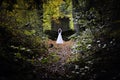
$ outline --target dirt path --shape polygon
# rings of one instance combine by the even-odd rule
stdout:
[[[58,62],[64,62],[70,57],[71,53],[71,47],[73,44],[73,42],[71,41],[64,41],[64,43],[62,44],[56,44],[56,41],[49,40],[48,43],[50,46],[52,43],[52,47],[49,48],[49,53],[55,52],[60,56],[61,60]]]
[[[58,72],[59,70],[59,74],[61,71],[63,74],[64,70],[64,66],[63,68],[64,65],[70,57],[71,55],[71,46],[73,45],[73,41],[69,40],[71,41],[64,41],[64,43],[62,44],[56,44],[56,41],[50,40],[48,42],[49,46],[50,44],[49,53],[56,53],[60,58],[60,60],[52,64],[50,69],[54,70],[56,72],[57,71]]]

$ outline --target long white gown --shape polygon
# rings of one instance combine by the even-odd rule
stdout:
[[[59,44],[63,44],[63,41],[61,33],[63,32],[59,32],[56,43]]]

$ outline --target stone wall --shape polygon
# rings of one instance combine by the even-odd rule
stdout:
[[[65,17],[61,18],[60,18],[56,20],[52,19],[51,22],[51,30],[54,31],[58,31],[59,27],[60,28],[64,31],[62,32],[70,30],[70,24],[69,26],[70,22],[69,18]]]

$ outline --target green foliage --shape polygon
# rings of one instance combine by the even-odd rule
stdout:
[[[43,63],[54,63],[58,61],[59,61],[60,58],[59,55],[58,55],[55,53],[49,53],[51,54],[47,55],[47,57],[41,59],[40,62]]]
[[[11,3],[8,1],[3,0],[2,5],[0,5],[2,8],[2,10],[0,10],[0,27],[1,31],[0,32],[0,36],[4,43],[0,42],[1,46],[4,44],[3,49],[0,50],[4,52],[0,54],[0,55],[5,54],[7,55],[8,59],[10,58],[9,56],[13,57],[13,60],[17,62],[18,60],[29,62],[33,64],[35,58],[40,57],[44,54],[47,53],[47,50],[45,42],[46,39],[44,33],[43,35],[41,19],[39,15],[39,10],[36,9],[35,4],[33,0],[27,1],[31,3],[30,4],[23,0],[19,1],[14,2],[16,3]],[[10,5],[14,6],[10,9],[12,10],[7,9],[8,5],[10,8],[9,4]],[[32,5],[31,8],[30,7],[29,9],[30,5]]]
[[[29,36],[30,35],[36,34],[34,33],[37,31],[33,30],[29,31],[25,30],[24,33],[24,34]]]
[[[74,22],[75,24],[79,24],[78,28],[77,28],[79,32],[78,32],[72,36],[70,37],[75,40],[76,43],[75,43],[72,48],[73,50],[74,55],[76,53],[86,54],[87,55],[92,52],[91,50],[94,37],[96,34],[93,33],[93,30],[95,30],[96,25],[95,25],[97,20],[99,20],[99,16],[95,10],[93,9],[95,8],[90,8],[90,10],[88,11],[82,11],[82,10],[81,8],[81,12],[76,12],[74,16],[75,18]],[[95,15],[92,14],[93,12],[94,14]],[[97,18],[95,18],[96,15]]]
[[[96,0],[92,2],[94,4],[89,4],[89,9],[88,9],[86,5],[87,3],[85,3],[85,6],[81,5],[82,1],[87,1],[87,0],[83,0],[79,0],[79,5],[77,5],[76,9],[80,9],[77,11],[77,16],[74,18],[77,18],[76,23],[80,24],[79,29],[80,29],[78,33],[72,36],[76,42],[74,46],[72,47],[74,48],[73,51],[76,50],[75,52],[83,54],[82,57],[84,58],[80,58],[77,62],[71,63],[68,64],[72,66],[69,68],[67,73],[70,73],[66,76],[69,78],[75,80],[73,79],[79,78],[83,80],[89,80],[112,79],[119,80],[120,77],[118,77],[119,71],[118,64],[116,64],[119,60],[118,56],[120,56],[119,53],[119,49],[116,47],[120,47],[119,43],[119,39],[120,39],[118,34],[120,30],[119,31],[118,25],[119,27],[118,23],[116,24],[112,23],[112,26],[111,23],[112,17],[116,15],[113,15],[112,12],[114,12],[111,7],[116,6],[111,3],[115,2],[113,1],[106,0],[105,2],[103,1]],[[85,28],[85,30],[81,30],[81,26]],[[91,53],[95,53],[91,55],[88,54]],[[93,0],[88,0],[88,3],[90,1],[92,1]],[[79,50],[83,50],[79,52],[78,52]],[[93,7],[90,8],[90,5],[91,6]],[[89,56],[86,57],[86,54],[87,55]],[[117,73],[116,75],[116,71],[118,71]],[[117,18],[119,16],[118,14]],[[117,45],[116,43],[117,41]],[[84,57],[85,56],[85,59]],[[67,67],[68,69],[68,66]]]
[[[105,32],[109,32],[110,28],[108,28],[106,27],[110,25],[110,21],[105,19],[110,19],[106,17],[108,17],[107,15],[105,18],[105,15],[102,15],[99,13],[98,9],[97,9],[94,7],[87,8],[88,6],[89,1],[85,0],[86,1],[82,0],[77,1],[79,2],[79,5],[75,6],[74,13],[73,11],[74,17],[73,15],[74,19],[74,23],[78,25],[77,27],[78,31],[77,29],[77,34],[76,34],[72,36],[71,36],[75,41],[75,45],[72,46],[74,55],[75,53],[79,53],[82,54],[83,58],[85,56],[89,56],[91,54],[96,52],[97,50],[102,49],[107,47],[107,45],[106,47],[107,43],[105,43],[102,41],[99,42],[96,41],[98,43],[97,45],[95,42],[95,40],[97,40],[97,38],[99,38],[98,41],[99,41],[100,37],[101,36],[105,35],[106,34],[110,34]],[[103,16],[104,16],[104,19],[106,20],[103,20]]]
[[[76,42],[74,46],[73,47],[73,53],[78,53],[85,54],[87,56],[92,53],[94,53],[93,48],[93,43],[95,42],[93,42],[96,37],[100,36],[101,33],[104,32],[103,28],[101,27],[102,25],[101,26],[99,22],[101,18],[101,17],[97,10],[96,9],[92,7],[85,11],[86,10],[84,10],[87,6],[86,7],[87,3],[86,1],[82,1],[79,6],[79,7],[76,8],[79,8],[79,11],[74,12],[74,23],[78,25],[77,27],[78,31],[77,29],[77,34],[71,37],[74,38]],[[81,5],[83,7],[80,7]],[[82,4],[83,3],[85,4]]]
[[[43,4],[44,13],[43,14],[43,24],[44,30],[50,30],[51,28],[51,20],[54,19],[57,23],[58,19],[59,18],[61,17],[61,18],[66,16],[70,18],[70,25],[71,23],[70,27],[73,28],[72,15],[72,1],[68,0],[65,1],[61,0],[48,0],[47,2]]]
[[[86,30],[81,33],[82,34],[76,35],[77,36],[73,37],[75,39],[76,38],[75,42],[76,40],[76,42],[72,47],[72,51],[73,49],[72,53],[74,54],[79,53],[83,54],[83,53],[87,54],[91,52],[88,51],[91,51],[92,45],[92,44],[94,37],[90,29],[86,29]]]
[[[42,22],[41,17],[40,10],[37,10],[35,5],[34,0],[24,0],[18,1],[20,0],[14,0],[15,2],[14,4],[13,1],[2,0],[2,2],[0,5],[0,43],[0,58],[2,66],[0,66],[0,74],[4,74],[3,75],[0,75],[0,79],[5,79],[5,80],[9,79],[14,80],[28,80],[26,79],[32,80],[35,73],[36,72],[32,72],[35,71],[35,64],[37,61],[38,56],[39,58],[46,54],[47,52],[46,42],[46,38],[42,30]],[[8,76],[6,75],[5,75],[7,72]],[[8,9],[9,8],[11,9]]]

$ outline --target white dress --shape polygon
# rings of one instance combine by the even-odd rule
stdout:
[[[63,44],[62,34],[61,36],[62,31],[60,31],[58,35],[56,43],[59,44]]]

